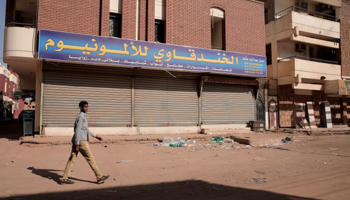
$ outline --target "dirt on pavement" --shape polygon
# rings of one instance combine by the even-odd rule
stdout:
[[[91,150],[102,173],[112,175],[103,185],[96,184],[94,174],[83,157],[79,155],[71,173],[71,180],[75,181],[75,185],[58,185],[59,179],[62,175],[71,150],[71,145],[47,145],[25,144],[19,145],[19,141],[10,141],[4,138],[0,140],[0,175],[1,179],[0,198],[11,199],[115,199],[123,198],[130,199],[254,199],[338,199],[349,199],[350,193],[350,135],[335,135],[331,136],[306,137],[306,139],[296,142],[267,148],[251,147],[244,145],[222,146],[216,143],[211,144],[207,141],[197,141],[195,147],[167,147],[155,146],[151,143],[126,143],[112,144],[100,143],[90,144]]]

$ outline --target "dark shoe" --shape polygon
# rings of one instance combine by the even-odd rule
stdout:
[[[102,178],[97,178],[97,184],[101,184],[105,182],[104,181],[108,179],[110,176],[111,175],[107,175],[105,176],[100,177]]]
[[[73,184],[76,183],[68,179],[60,179],[60,183],[61,185],[64,184]]]

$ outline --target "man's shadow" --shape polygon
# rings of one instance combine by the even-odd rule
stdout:
[[[50,179],[54,181],[59,184],[61,183],[60,180],[61,176],[56,173],[56,172],[60,171],[64,171],[62,170],[44,169],[41,169],[30,167],[27,168],[27,169],[32,171],[32,173],[42,177],[45,178]],[[96,183],[96,182],[85,180],[74,178],[70,178],[68,179],[79,181],[91,183]]]

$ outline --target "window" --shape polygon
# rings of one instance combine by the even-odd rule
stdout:
[[[120,39],[121,35],[121,22],[122,22],[121,18],[121,14],[111,13],[110,12],[109,27],[109,36],[112,37],[119,37]]]
[[[309,47],[309,56],[310,58],[314,58],[314,48],[313,47]]]
[[[212,8],[210,9],[211,19],[211,43],[212,49],[226,50],[225,49],[225,30],[224,15],[224,11],[216,8]]]
[[[5,81],[5,84],[4,93],[8,92],[7,91],[7,78]]]
[[[266,25],[269,21],[268,20],[268,9],[265,9],[264,15],[265,17],[265,23]]]
[[[165,43],[165,32],[164,30],[165,28],[164,23],[165,25],[164,21],[160,20],[155,20],[155,42]]]
[[[271,65],[272,63],[272,57],[271,48],[271,44],[267,44],[269,45],[266,45],[266,59],[267,65]]]

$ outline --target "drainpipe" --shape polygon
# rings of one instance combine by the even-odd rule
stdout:
[[[139,40],[139,25],[140,21],[139,17],[140,13],[139,7],[140,3],[140,0],[136,0],[136,40]]]

